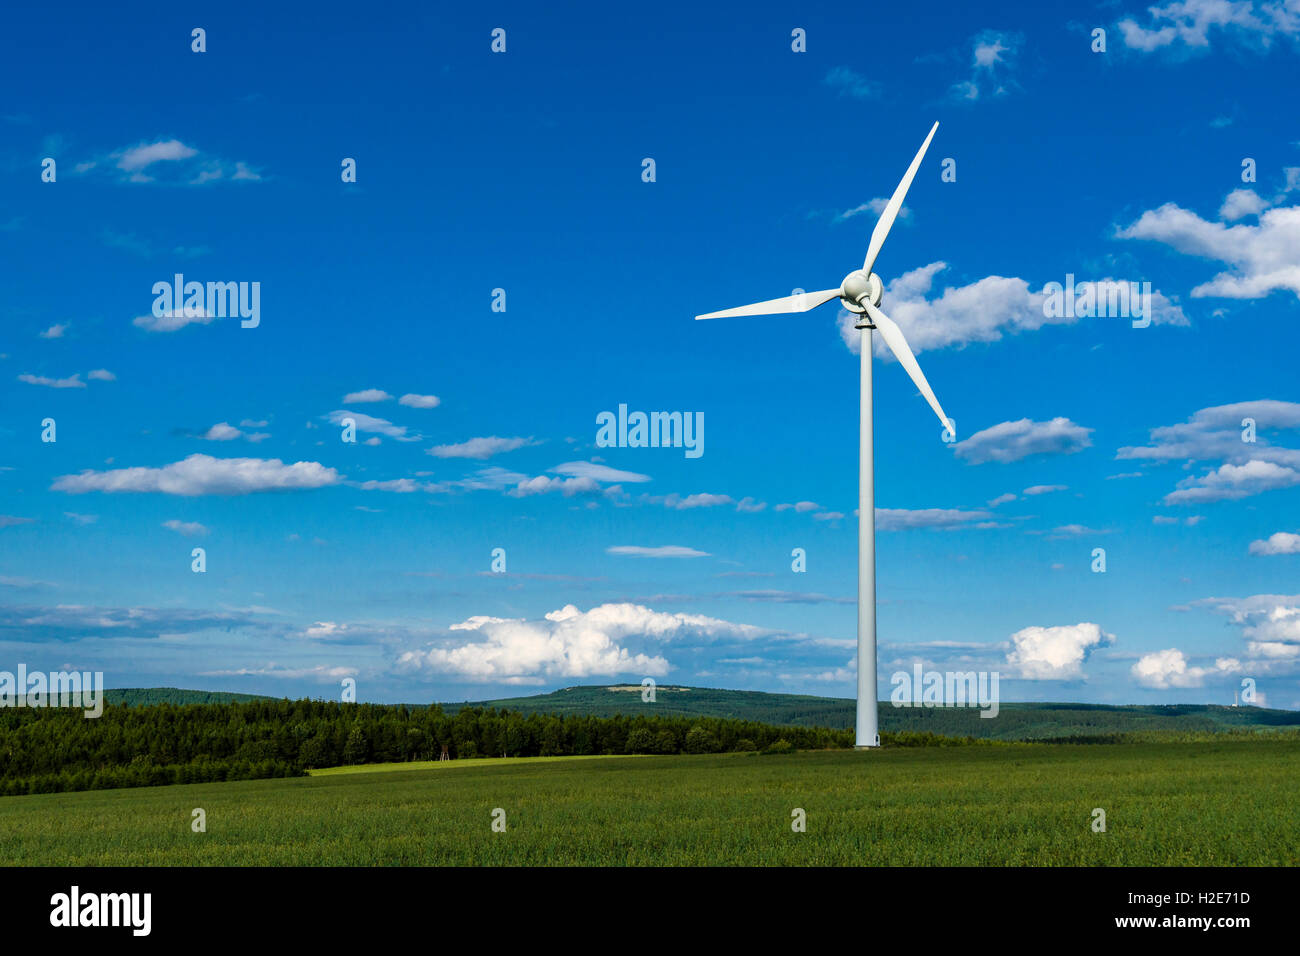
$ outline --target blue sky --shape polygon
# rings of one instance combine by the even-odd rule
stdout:
[[[102,669],[109,686],[171,685],[333,698],[347,676],[365,700],[458,700],[652,676],[662,682],[850,696],[854,689],[858,366],[836,304],[807,314],[693,322],[695,314],[834,285],[860,262],[877,215],[934,120],[941,125],[879,261],[886,310],[903,329],[958,432],[952,444],[895,361],[878,354],[875,387],[881,697],[899,668],[999,670],[1003,699],[1223,703],[1250,676],[1271,706],[1300,707],[1300,401],[1294,364],[1300,301],[1300,138],[1293,107],[1300,5],[1191,0],[1152,12],[1138,4],[866,7],[732,4],[619,12],[591,4],[548,13],[523,5],[437,13],[421,5],[337,16],[255,7],[11,12],[0,69],[0,612],[0,669]],[[1067,279],[1151,283],[1153,321],[1046,315],[1043,286]],[[704,416],[703,449],[597,447],[597,415],[620,407]],[[260,320],[154,314],[155,282],[259,282]],[[191,51],[192,28],[206,30],[206,52]],[[192,548],[206,550],[206,572],[191,571]]]

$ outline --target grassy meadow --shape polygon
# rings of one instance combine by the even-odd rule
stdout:
[[[1048,744],[755,754],[498,759],[338,768],[305,777],[7,797],[0,801],[0,842],[10,863],[48,865],[979,865],[1294,865],[1300,862],[1300,739],[1265,737],[1194,743],[1140,743],[1091,746]],[[205,809],[207,832],[191,832],[191,810]],[[806,810],[807,832],[791,832],[794,808]],[[1106,833],[1092,832],[1092,810],[1106,811]],[[505,809],[506,832],[492,832],[493,808]]]

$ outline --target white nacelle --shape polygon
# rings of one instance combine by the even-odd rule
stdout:
[[[878,275],[873,272],[869,276],[861,270],[855,270],[843,279],[840,298],[847,310],[860,314],[866,312],[865,307],[861,303],[864,299],[879,308],[883,294],[883,284]]]

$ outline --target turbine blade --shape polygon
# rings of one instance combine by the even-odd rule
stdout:
[[[804,293],[696,316],[697,320],[742,316],[805,312],[817,307],[840,295],[840,288]]]
[[[899,326],[875,306],[864,300],[862,304],[881,333],[887,345],[904,368],[941,421],[945,428],[949,428],[949,421],[920,368]]]
[[[882,213],[873,231],[862,270],[870,275],[876,259],[903,204],[904,199],[939,124],[936,121]]]

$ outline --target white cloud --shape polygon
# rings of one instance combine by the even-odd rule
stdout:
[[[1003,335],[1035,330],[1048,325],[1072,325],[1079,321],[1077,315],[1046,315],[1044,291],[1031,291],[1028,281],[1017,277],[989,276],[963,286],[947,286],[939,297],[929,298],[936,277],[949,267],[939,260],[900,275],[886,285],[882,308],[902,329],[914,353],[977,342],[997,342]],[[1183,325],[1188,323],[1180,308],[1158,290],[1151,294],[1151,323]],[[842,338],[853,353],[860,353],[860,333],[854,327],[856,316],[842,309],[837,320]],[[880,336],[875,336],[874,353],[882,359],[892,360],[892,354]],[[1098,282],[1114,282],[1109,277]]]
[[[116,375],[107,369],[94,369],[87,373],[88,380],[111,381],[116,381]]]
[[[1035,422],[1027,418],[1004,422],[979,431],[953,446],[956,455],[976,464],[992,461],[1010,463],[1033,455],[1048,454],[1072,454],[1091,446],[1089,434],[1093,429],[1080,426],[1062,416],[1049,421]]]
[[[709,556],[709,553],[682,546],[660,546],[654,547],[632,546],[613,546],[606,549],[606,553],[613,555],[658,558],[691,558]]]
[[[603,490],[598,481],[589,477],[558,478],[542,475],[520,481],[517,486],[506,493],[513,497],[521,497],[558,492],[568,497],[578,495],[599,494]]]
[[[211,154],[207,154],[176,139],[145,142],[112,152],[100,160],[87,161],[77,164],[74,170],[78,173],[89,173],[95,170],[116,171],[120,181],[134,183],[164,182],[174,184],[200,185],[220,181],[258,181],[262,179],[261,173],[243,161],[229,161]]]
[[[1249,547],[1249,553],[1255,555],[1267,555],[1300,554],[1300,534],[1285,532],[1273,533],[1268,539],[1252,541]]]
[[[157,162],[174,161],[187,159],[197,155],[197,150],[174,139],[143,144],[123,150],[116,154],[118,168],[125,171],[132,172],[143,169]]]
[[[1160,461],[1219,461],[1223,464],[1179,482],[1176,489],[1164,497],[1165,504],[1183,504],[1239,498],[1295,484],[1300,478],[1300,450],[1271,444],[1276,432],[1300,429],[1300,404],[1273,400],[1256,400],[1204,408],[1194,413],[1187,422],[1150,429],[1150,443],[1146,446],[1119,448],[1115,458]],[[1253,432],[1242,423],[1247,420],[1253,423]]]
[[[91,492],[153,492],[185,496],[208,495],[235,495],[265,491],[310,489],[336,484],[341,480],[337,472],[316,462],[301,461],[288,465],[278,459],[237,458],[221,459],[202,454],[194,454],[181,461],[160,468],[136,467],[98,472],[87,470],[75,475],[65,475],[55,480],[50,489],[75,494]]]
[[[1010,78],[1023,39],[1018,34],[989,30],[985,30],[971,39],[971,61],[972,73],[969,79],[961,80],[953,84],[949,92],[950,97],[962,101],[975,101],[985,98],[1005,95],[1014,85]]]
[[[1096,624],[1085,622],[1074,625],[1024,628],[1011,636],[1012,649],[1007,655],[1007,663],[1013,667],[1020,678],[1031,680],[1069,680],[1086,678],[1081,666],[1094,649],[1113,642],[1115,636],[1107,634]]]
[[[1109,530],[1090,528],[1081,524],[1073,523],[1054,528],[1049,536],[1050,541],[1074,537],[1090,536],[1109,533]]]
[[[208,325],[218,317],[202,308],[182,309],[178,311],[165,311],[160,315],[149,314],[138,316],[133,319],[133,325],[150,332],[174,332],[191,324]]]
[[[642,496],[642,500],[649,504],[662,505],[668,508],[676,510],[690,510],[698,508],[708,508],[735,504],[740,505],[732,497],[723,494],[701,493],[696,493],[684,496],[674,493],[666,496]],[[753,499],[747,499],[751,504],[748,508],[742,508],[738,507],[737,510],[762,510],[762,506],[756,507],[752,506]]]
[[[1219,211],[1219,218],[1226,221],[1234,221],[1249,216],[1257,216],[1270,204],[1253,190],[1240,188],[1232,191],[1226,198]]]
[[[865,213],[869,213],[878,218],[888,203],[888,199],[884,197],[876,197],[853,208],[840,212],[834,217],[836,221],[844,221]],[[911,210],[906,206],[902,206],[899,211],[897,219],[903,221],[910,219],[912,215]]]
[[[1131,674],[1140,685],[1154,689],[1193,688],[1203,686],[1207,676],[1237,672],[1241,670],[1241,662],[1231,658],[1219,658],[1212,668],[1189,666],[1183,652],[1175,647],[1143,655],[1131,668]]]
[[[1170,202],[1144,213],[1134,223],[1117,231],[1118,238],[1150,240],[1162,243],[1182,253],[1226,264],[1229,268],[1192,289],[1191,296],[1242,299],[1263,298],[1275,291],[1289,291],[1300,298],[1300,263],[1295,252],[1300,245],[1300,206],[1278,207],[1261,212],[1257,225],[1239,224],[1233,225],[1201,219],[1197,214]],[[1240,212],[1242,200],[1229,197],[1220,214]]]
[[[220,441],[226,441],[235,439],[240,437],[243,433],[238,429],[225,422],[221,422],[211,426],[208,431],[201,437],[207,440]]]
[[[481,681],[500,681],[607,676],[626,673],[662,677],[670,671],[667,659],[649,649],[639,652],[628,647],[629,640],[653,646],[684,640],[717,639],[747,639],[765,634],[762,629],[699,615],[662,613],[633,603],[603,604],[584,612],[572,605],[546,614],[543,620],[510,619],[476,616],[451,627],[453,631],[471,633],[477,640],[407,652],[399,656],[398,669],[427,671]]]
[[[1300,471],[1261,460],[1252,460],[1240,465],[1226,464],[1199,477],[1189,478],[1179,482],[1175,490],[1164,497],[1163,501],[1168,504],[1185,504],[1239,499],[1268,491],[1300,484]]]
[[[47,329],[39,333],[39,337],[46,339],[57,339],[63,337],[68,327],[66,323],[58,323],[52,325]]]
[[[427,453],[439,458],[463,458],[483,460],[498,454],[534,444],[533,438],[488,436],[472,438],[464,442],[455,444],[439,445],[429,449]]]
[[[351,419],[355,424],[356,430],[360,432],[381,434],[399,441],[419,441],[419,437],[408,434],[408,429],[404,426],[396,425],[388,420],[348,410],[334,410],[326,417],[328,421],[337,426],[342,427],[344,419]]]
[[[350,393],[344,396],[343,401],[346,404],[359,403],[371,403],[391,400],[393,396],[385,391],[377,388],[371,388],[355,392]]]
[[[550,469],[552,473],[566,476],[590,478],[602,482],[618,482],[639,483],[651,481],[649,476],[642,474],[614,469],[599,463],[575,461],[562,464]]]
[[[1229,617],[1232,622],[1242,627],[1241,637],[1246,641],[1248,653],[1252,659],[1248,663],[1252,670],[1266,671],[1276,664],[1300,661],[1300,595],[1257,594],[1244,598],[1210,598],[1194,602],[1192,606],[1205,607]]]
[[[248,676],[267,677],[291,680],[313,679],[323,683],[336,683],[344,677],[355,676],[358,672],[356,668],[348,666],[317,665],[309,667],[292,668],[280,666],[271,662],[261,667],[250,667],[202,672],[200,676],[227,677],[244,677]]]
[[[208,534],[209,529],[200,523],[196,522],[185,522],[175,519],[164,521],[162,526],[187,537],[200,536]]]
[[[953,528],[992,518],[991,512],[981,510],[967,511],[935,508],[914,510],[877,508],[875,514],[877,529],[883,531],[907,530],[922,528]]]
[[[776,505],[774,511],[781,512],[788,510],[793,510],[797,513],[803,513],[820,510],[821,506],[814,502],[805,500],[794,503],[784,503]]]
[[[58,389],[75,388],[87,388],[86,383],[81,381],[79,373],[62,379],[54,379],[43,376],[38,376],[24,373],[17,376],[18,380],[28,384],[44,386]]]
[[[412,393],[408,393],[401,396],[399,400],[400,405],[416,408],[430,408],[437,407],[440,403],[438,396],[432,395],[424,395]]]
[[[1037,485],[1025,488],[1022,493],[1027,496],[1034,496],[1067,490],[1069,486],[1056,484],[1058,485]]]
[[[1300,9],[1294,0],[1175,0],[1163,6],[1147,7],[1150,18],[1149,26],[1144,27],[1131,17],[1121,20],[1118,25],[1125,45],[1131,49],[1148,52],[1180,45],[1185,49],[1209,50],[1211,32],[1220,32],[1268,47],[1274,37],[1300,35]]]
[[[1017,500],[1017,495],[1013,493],[1005,493],[995,497],[987,502],[988,507],[994,508],[1006,503]]]
[[[420,482],[410,478],[401,478],[386,480],[369,480],[357,483],[356,487],[368,491],[383,491],[397,493],[412,493],[422,491],[434,491],[445,490],[443,486],[433,483]]]

